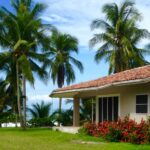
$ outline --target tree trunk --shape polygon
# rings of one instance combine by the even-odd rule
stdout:
[[[15,126],[17,129],[18,125],[17,126],[18,121],[17,114],[15,114]]]
[[[60,98],[59,101],[59,118],[61,118],[62,105],[62,98]],[[59,121],[59,127],[61,125]]]
[[[61,114],[62,104],[62,98],[60,98],[59,101],[59,111]]]
[[[24,119],[23,117],[24,121],[23,119],[24,127],[25,129],[26,127],[26,80],[24,76],[23,77],[23,113]]]
[[[19,65],[17,60],[16,62],[16,71],[17,85],[17,99],[18,109],[20,122],[22,129],[24,129],[23,124],[23,120],[22,116],[21,107],[20,94],[19,81]]]
[[[92,118],[92,123],[94,123],[94,109],[93,98],[92,99],[92,110],[91,114]]]

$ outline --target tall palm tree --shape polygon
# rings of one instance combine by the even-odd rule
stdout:
[[[17,88],[18,108],[19,114],[21,121],[22,127],[23,125],[23,120],[21,111],[20,98],[19,86],[20,82],[20,75],[22,75],[24,80],[28,80],[33,86],[34,82],[33,72],[37,73],[41,78],[47,77],[45,76],[47,71],[44,71],[39,63],[44,61],[46,59],[46,55],[41,53],[38,49],[40,47],[41,49],[45,49],[47,48],[49,44],[49,39],[47,35],[46,37],[45,31],[49,30],[51,26],[47,24],[43,24],[41,19],[39,17],[40,13],[46,8],[43,4],[36,3],[36,4],[31,0],[13,0],[12,3],[12,7],[14,8],[14,12],[10,12],[7,8],[2,7],[1,9],[0,7],[0,45],[5,48],[7,48],[9,55],[13,59],[15,63],[16,77]],[[26,102],[25,86],[24,87],[24,106]],[[25,108],[24,110],[24,117],[25,115]],[[6,58],[4,61],[5,62]],[[25,118],[24,121],[25,123]]]
[[[33,119],[34,118],[44,118],[49,117],[50,113],[51,105],[51,103],[49,103],[45,104],[43,100],[40,104],[38,103],[32,105],[32,108],[29,108],[29,112],[31,113]]]
[[[53,30],[52,33],[50,40],[50,57],[51,63],[50,61],[51,67],[50,69],[51,77],[54,83],[57,82],[58,87],[61,88],[62,88],[65,82],[68,84],[75,81],[75,77],[74,66],[75,66],[80,70],[78,71],[83,72],[83,67],[82,63],[72,56],[73,53],[78,54],[78,42],[76,38],[68,34],[65,34],[61,33],[57,30]],[[59,104],[59,110],[61,114],[61,99],[60,97]],[[49,63],[45,64],[48,65]]]
[[[0,82],[0,101],[3,101],[4,103],[4,105],[9,105],[7,106],[11,107],[12,112],[16,115],[16,120],[17,122],[17,118],[18,114],[17,116],[18,111],[17,104],[17,89],[16,76],[16,72],[15,68],[16,70],[14,59],[13,61],[12,56],[10,52],[3,52],[5,53],[0,53],[0,70],[2,70],[4,74],[6,74],[5,78],[1,81]],[[22,98],[21,83],[19,86],[19,90],[21,94],[20,101],[21,99],[21,106],[22,104]]]
[[[110,67],[109,68],[109,73],[114,73],[122,71],[128,69],[140,66],[147,64],[146,60],[144,58],[144,53],[147,51],[145,50],[137,47],[137,45],[141,40],[141,39],[149,37],[149,34],[147,30],[143,29],[139,29],[137,26],[137,21],[141,20],[141,16],[137,9],[134,7],[135,3],[129,0],[125,0],[119,7],[116,3],[108,4],[104,5],[102,10],[105,15],[105,20],[101,19],[97,19],[92,22],[91,27],[93,29],[102,29],[105,31],[104,32],[96,34],[94,34],[94,37],[90,40],[90,44],[91,46],[95,46],[97,44],[102,44],[98,49],[95,56],[95,60],[98,62],[102,59],[104,58],[107,62],[109,62]]]

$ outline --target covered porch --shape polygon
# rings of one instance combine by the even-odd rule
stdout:
[[[73,92],[72,93],[68,92],[67,93],[63,93],[59,94],[51,95],[51,97],[56,98],[61,98],[62,101],[65,100],[67,101],[68,98],[69,101],[73,101],[70,103],[72,104],[73,116],[72,128],[68,127],[60,126],[59,130],[68,130],[75,132],[77,132],[74,130],[78,129],[79,125],[80,127],[83,121],[83,116],[81,112],[82,101],[88,101],[89,103],[89,100],[91,104],[90,111],[90,116],[89,118],[89,114],[88,116],[90,122],[94,122],[96,118],[95,115],[96,111],[95,113],[96,105],[95,107],[96,97],[86,96],[85,97],[81,96],[80,95]]]

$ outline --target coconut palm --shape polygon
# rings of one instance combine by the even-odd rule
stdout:
[[[17,106],[17,95],[16,91],[17,93],[16,76],[15,63],[10,52],[6,52],[4,53],[0,53],[0,70],[2,70],[5,75],[6,73],[5,79],[1,80],[0,83],[0,101],[3,102],[4,102],[4,106],[6,106],[6,105],[10,107],[11,107],[12,112],[16,115],[17,118],[18,109]],[[21,83],[19,86],[19,90],[21,94],[20,101],[21,99],[21,103],[22,105],[22,100],[23,98],[22,99]]]
[[[32,108],[29,108],[29,111],[32,116],[32,118],[44,118],[49,117],[50,113],[51,105],[51,103],[47,103],[47,104],[43,102],[45,101],[43,101],[39,104],[40,103],[32,104]]]
[[[51,66],[50,70],[50,74],[53,81],[55,83],[57,82],[58,87],[61,88],[62,88],[65,82],[68,84],[75,81],[75,77],[74,66],[75,66],[80,70],[78,71],[83,72],[83,67],[82,63],[72,56],[73,53],[78,54],[78,42],[76,38],[68,34],[65,34],[61,33],[57,30],[53,30],[50,40],[50,62]],[[60,98],[59,105],[59,110],[61,114],[61,100]],[[48,64],[50,63],[46,63],[46,67]]]
[[[3,63],[4,62],[11,59],[14,60],[15,67],[16,73],[17,92],[18,104],[18,108],[19,114],[21,121],[22,126],[23,124],[22,114],[21,112],[20,97],[19,86],[21,81],[20,80],[20,75],[22,75],[24,80],[24,85],[26,80],[28,80],[33,86],[34,82],[34,79],[33,72],[37,73],[42,79],[45,77],[46,73],[41,67],[40,61],[41,62],[42,62],[46,59],[46,55],[45,54],[41,54],[38,48],[45,49],[47,48],[49,44],[49,40],[44,31],[48,31],[50,29],[50,25],[44,24],[42,22],[40,18],[39,20],[39,15],[45,8],[43,4],[36,3],[32,3],[34,2],[30,0],[13,0],[12,3],[12,7],[14,8],[14,12],[11,12],[5,8],[4,7],[0,8],[0,44],[1,46],[9,51],[9,56],[11,56],[11,58],[4,59]],[[25,106],[26,104],[25,84],[23,90]],[[24,111],[24,117],[25,115],[25,109]]]
[[[64,126],[71,126],[73,121],[73,110],[71,109],[67,109],[69,110],[62,110],[60,115],[60,111],[58,110],[55,111],[51,116],[51,117],[53,121],[53,122],[57,123],[57,122],[62,124]]]
[[[116,3],[108,4],[104,5],[102,10],[105,15],[105,20],[101,19],[97,19],[92,22],[91,26],[92,30],[95,29],[102,29],[105,31],[101,33],[94,34],[94,36],[91,40],[89,45],[94,46],[97,44],[102,44],[98,49],[95,56],[95,60],[98,62],[102,59],[104,58],[107,62],[109,62],[110,67],[109,68],[109,73],[114,73],[122,71],[128,69],[140,66],[147,64],[146,60],[144,58],[144,53],[147,51],[145,50],[137,47],[137,46],[141,40],[141,39],[149,37],[149,34],[147,30],[143,29],[139,29],[137,26],[137,21],[141,20],[141,16],[137,9],[134,6],[134,2],[127,0],[125,0],[119,7]]]

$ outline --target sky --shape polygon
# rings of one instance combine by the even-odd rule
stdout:
[[[75,83],[77,83],[101,77],[107,75],[109,66],[104,60],[98,64],[94,61],[94,57],[96,49],[89,49],[89,41],[94,33],[90,30],[90,25],[93,20],[99,18],[104,19],[104,15],[101,10],[102,6],[107,3],[112,3],[114,2],[120,4],[123,0],[33,0],[36,2],[40,2],[45,3],[47,7],[46,11],[42,13],[40,17],[41,17],[44,22],[49,23],[53,25],[58,28],[61,32],[68,33],[78,38],[79,42],[79,54],[74,56],[83,63],[84,67],[84,73],[80,74],[80,72],[75,68],[76,75],[76,79]],[[45,84],[36,77],[35,78],[35,84],[34,88],[27,84],[28,105],[31,106],[32,103],[40,102],[42,99],[46,102],[53,102],[52,109],[58,108],[58,99],[52,99],[48,96],[53,90],[57,88],[57,85],[54,85],[50,79]],[[150,31],[150,0],[135,0],[137,9],[139,10],[143,17],[143,19],[138,25],[139,27],[147,29]],[[10,4],[10,0],[0,0],[0,6],[4,6],[11,10]],[[149,41],[144,40],[138,45],[142,47]],[[64,100],[63,108],[69,108],[71,105],[66,105]],[[150,56],[145,58],[150,61]],[[101,30],[97,31],[101,33]]]

